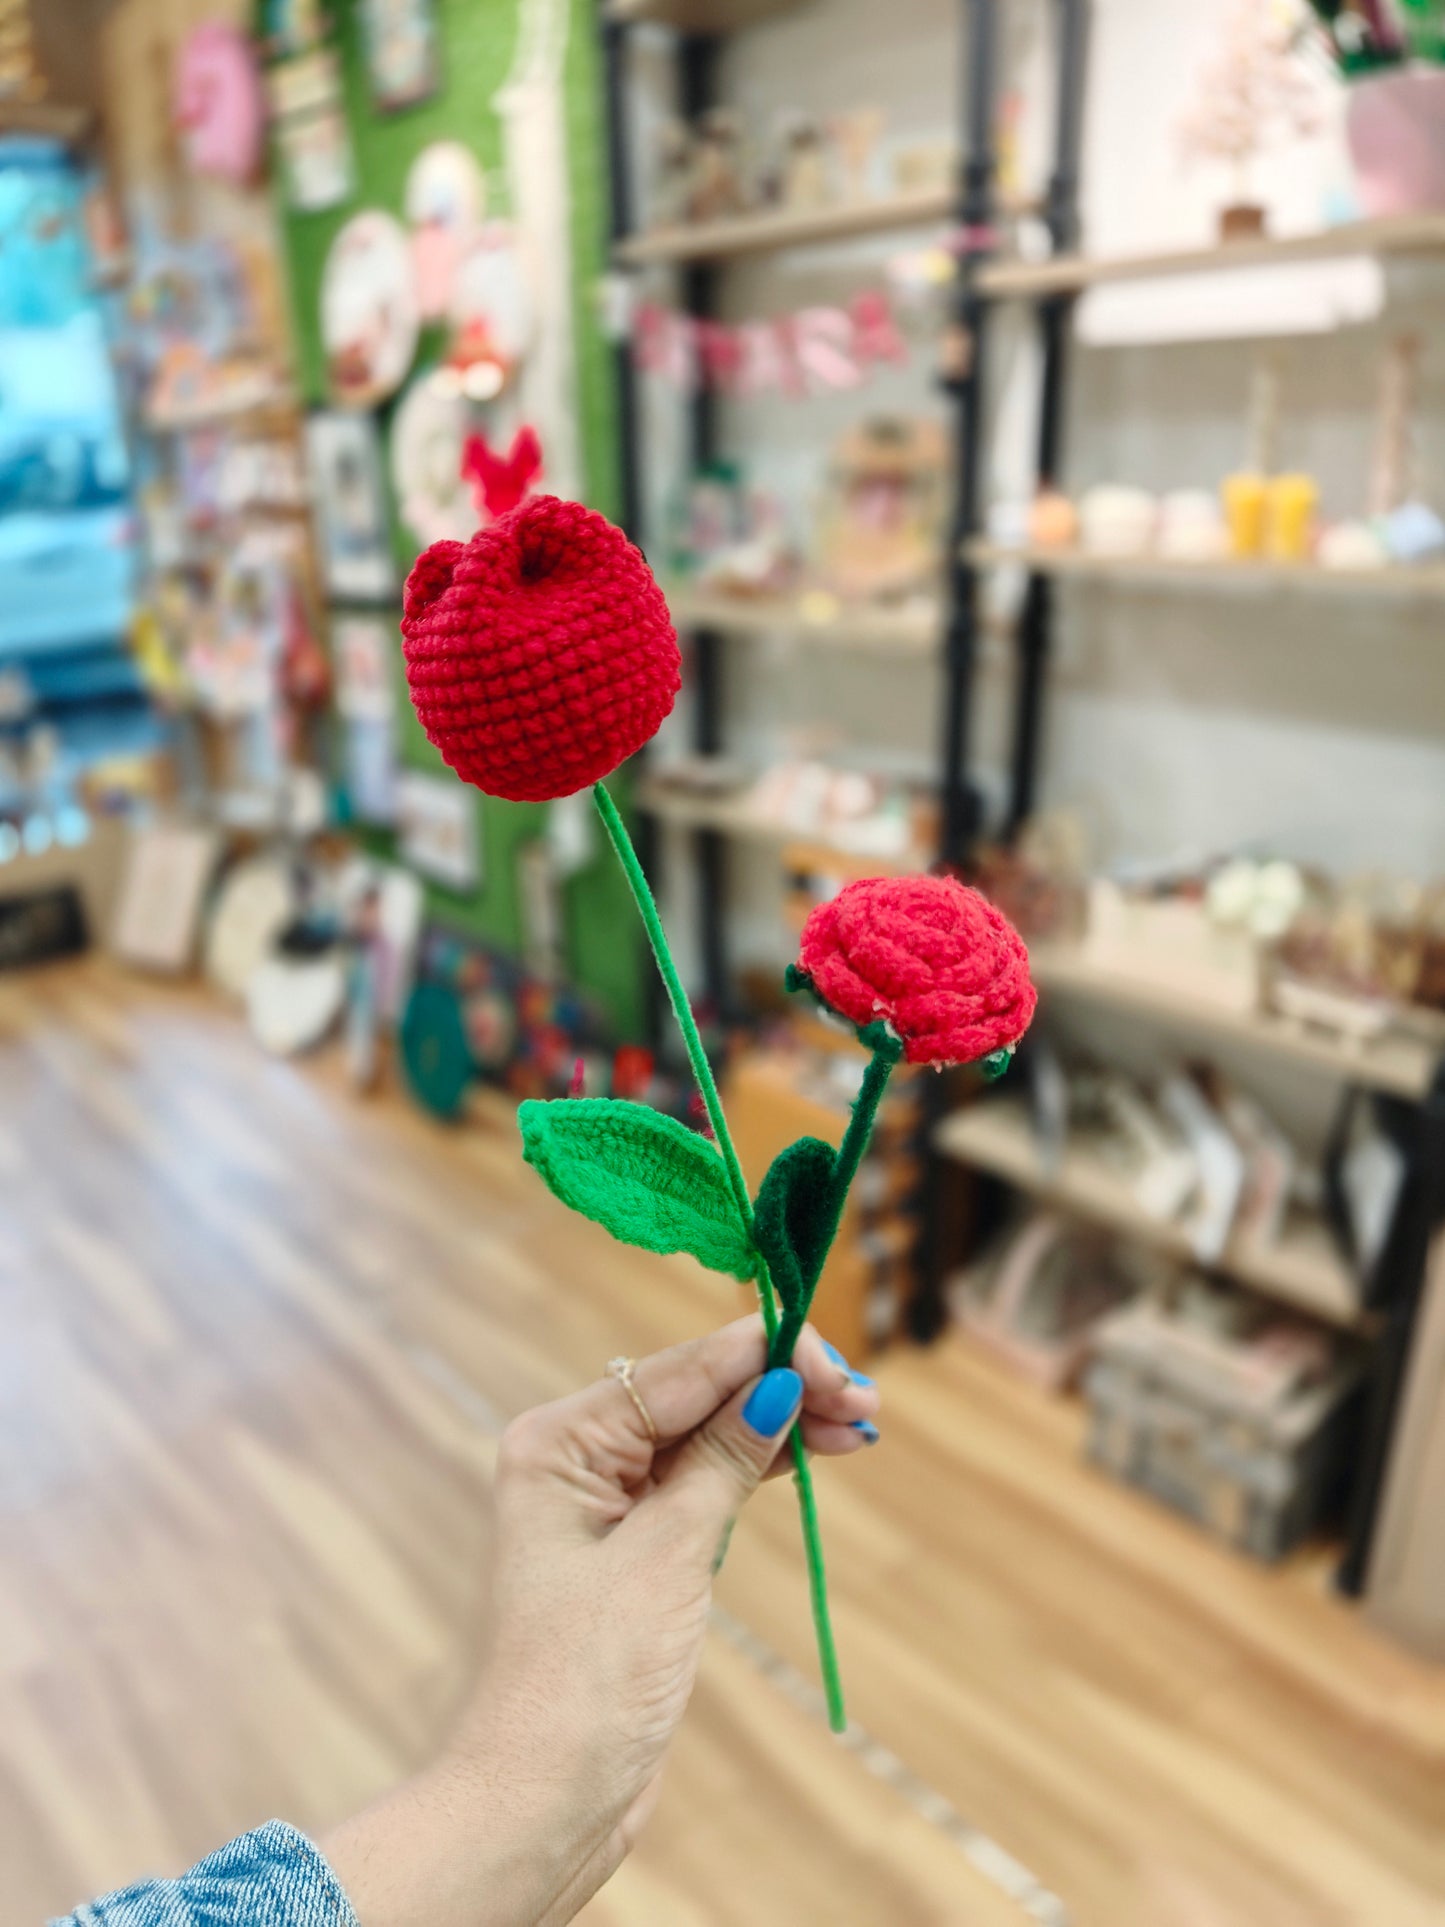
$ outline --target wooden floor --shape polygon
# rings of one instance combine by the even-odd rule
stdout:
[[[0,1927],[23,1927],[142,1870],[174,1870],[234,1831],[276,1813],[316,1830],[424,1757],[464,1684],[476,1645],[495,1431],[506,1415],[591,1377],[611,1354],[671,1342],[726,1315],[731,1292],[690,1263],[632,1254],[555,1206],[519,1159],[510,1123],[493,1112],[458,1134],[431,1127],[398,1098],[356,1104],[329,1067],[273,1064],[206,994],[143,986],[88,964],[0,980]],[[884,1444],[819,1478],[851,1710],[877,1745],[839,1746],[795,1700],[791,1673],[813,1676],[795,1519],[786,1485],[766,1492],[737,1534],[719,1590],[723,1614],[660,1809],[640,1852],[586,1914],[589,1927],[1062,1922],[1108,1927],[1401,1927],[1445,1920],[1445,1678],[1377,1641],[1325,1590],[1322,1561],[1258,1571],[1076,1462],[1077,1420],[953,1344],[886,1360]]]

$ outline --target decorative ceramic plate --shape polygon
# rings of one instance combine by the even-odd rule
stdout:
[[[476,531],[479,519],[469,486],[462,478],[462,458],[469,427],[469,407],[464,395],[436,382],[431,371],[415,379],[398,405],[392,425],[391,448],[392,480],[402,520],[423,548],[444,538],[467,542]]]
[[[413,279],[410,241],[400,222],[380,210],[367,210],[351,218],[336,235],[326,262],[321,289],[321,332],[330,389],[337,402],[346,407],[369,408],[388,398],[402,385],[415,357],[420,319]]]
[[[255,1038],[268,1053],[287,1057],[318,1045],[326,1038],[340,1016],[346,997],[346,971],[339,951],[312,958],[271,957],[261,964],[250,980],[246,999],[248,1022]]]
[[[294,913],[294,895],[287,866],[272,859],[260,858],[244,863],[232,871],[221,888],[205,939],[205,964],[208,977],[227,994],[240,1000],[245,997],[251,980]]]

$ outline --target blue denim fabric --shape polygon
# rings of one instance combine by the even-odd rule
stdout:
[[[146,1880],[90,1903],[50,1927],[359,1927],[352,1909],[323,1856],[309,1839],[282,1822],[273,1821],[232,1841],[174,1881]]]

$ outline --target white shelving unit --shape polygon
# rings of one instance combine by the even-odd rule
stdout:
[[[1003,1179],[1047,1204],[1053,1204],[1153,1246],[1171,1257],[1187,1261],[1193,1254],[1188,1236],[1178,1224],[1152,1217],[1138,1202],[1127,1179],[1087,1140],[1071,1140],[1056,1168],[1043,1162],[1022,1100],[987,1100],[951,1114],[937,1127],[936,1144],[947,1156]],[[1359,1288],[1339,1258],[1324,1223],[1315,1217],[1294,1217],[1278,1241],[1269,1245],[1231,1239],[1215,1269],[1258,1293],[1341,1327],[1363,1328],[1369,1321],[1361,1306]]]
[[[805,594],[738,597],[677,584],[663,584],[670,610],[679,626],[702,626],[725,633],[756,635],[786,632],[799,642],[857,653],[929,657],[937,652],[943,617],[938,604],[920,601],[896,607],[847,604],[830,597]]]
[[[613,252],[618,263],[631,267],[711,261],[815,245],[942,223],[951,216],[954,192],[945,186],[808,210],[768,209],[719,220],[653,228],[619,241]]]
[[[1445,564],[1406,564],[1347,570],[1331,570],[1310,562],[1278,562],[1249,558],[1222,558],[1205,561],[1185,561],[1147,555],[1123,556],[1094,555],[1081,550],[1034,547],[1009,548],[977,540],[965,543],[964,555],[976,568],[1016,567],[1039,574],[1127,587],[1211,591],[1254,591],[1343,597],[1433,601],[1445,598]]]
[[[1306,1027],[1269,1012],[1243,1014],[1212,1005],[1185,992],[1108,972],[1091,963],[1076,946],[1036,945],[1030,949],[1031,974],[1038,985],[1051,995],[1090,1001],[1208,1037],[1245,1046],[1370,1089],[1418,1101],[1429,1091],[1439,1051],[1427,1039],[1392,1031],[1359,1046],[1322,1030]]]
[[[1077,293],[1095,285],[1335,258],[1359,253],[1395,257],[1445,252],[1445,214],[1423,213],[1346,223],[1299,236],[1245,238],[1216,246],[1111,257],[1068,252],[1035,262],[1002,258],[979,265],[976,282],[981,292],[995,299],[1034,299],[1054,294]]]
[[[806,844],[811,850],[829,850],[854,859],[864,855],[879,873],[897,874],[917,871],[927,866],[928,854],[916,845],[891,858],[851,847],[845,839],[762,814],[741,797],[730,795],[715,797],[697,794],[653,777],[638,785],[636,804],[674,829],[708,830],[734,839],[780,849],[790,844]]]

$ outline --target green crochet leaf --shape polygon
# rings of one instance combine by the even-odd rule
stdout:
[[[709,1268],[746,1280],[755,1275],[756,1252],[713,1145],[680,1122],[640,1104],[620,1100],[575,1098],[521,1103],[518,1114],[526,1159],[558,1198],[626,1243],[663,1254],[687,1251]]]
[[[784,1309],[770,1351],[770,1365],[788,1365],[809,1310],[816,1283],[836,1231],[838,1207],[832,1197],[831,1181],[836,1163],[835,1148],[818,1138],[802,1138],[789,1145],[773,1162],[761,1185],[754,1207],[754,1234]]]

